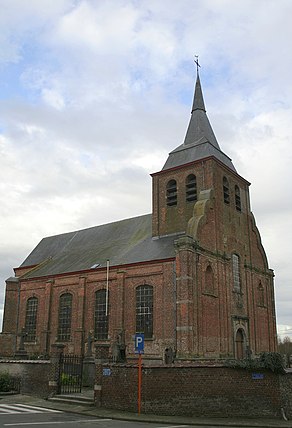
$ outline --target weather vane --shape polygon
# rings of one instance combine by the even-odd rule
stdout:
[[[198,56],[199,55],[195,55],[195,59],[196,58],[194,61],[197,67],[197,75],[199,71],[199,67],[201,67],[199,63]]]

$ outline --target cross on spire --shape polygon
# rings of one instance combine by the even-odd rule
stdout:
[[[201,67],[199,63],[198,56],[199,55],[195,55],[195,59],[196,58],[194,61],[197,67],[197,76],[199,73],[199,67]]]

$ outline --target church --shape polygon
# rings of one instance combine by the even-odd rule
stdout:
[[[64,344],[66,354],[84,355],[87,351],[87,344],[92,342],[108,347],[110,355],[124,361],[135,359],[134,338],[136,333],[143,333],[145,339],[144,362],[162,364],[174,358],[181,361],[231,359],[240,359],[276,350],[276,327],[273,271],[269,268],[267,259],[250,205],[249,182],[238,174],[230,158],[221,150],[206,113],[198,69],[193,102],[188,128],[183,143],[170,152],[161,171],[152,174],[152,213],[107,224],[44,238],[28,256],[20,266],[14,269],[15,276],[7,279],[2,333],[0,337],[1,356],[14,356],[21,347],[29,356],[49,356],[52,344]]]

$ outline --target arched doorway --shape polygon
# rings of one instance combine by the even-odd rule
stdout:
[[[243,359],[245,356],[244,336],[244,332],[242,329],[238,329],[236,333],[235,343],[236,349],[236,358],[239,359]]]

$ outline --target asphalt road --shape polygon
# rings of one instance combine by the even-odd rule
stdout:
[[[99,428],[176,428],[186,428],[191,425],[174,424],[152,423],[132,421],[124,421],[107,418],[99,418],[46,408],[26,404],[4,403],[0,405],[0,428],[5,427],[35,427],[70,428],[81,427],[88,428],[92,427]],[[215,428],[215,425],[192,425],[198,428]],[[221,428],[228,428],[228,425],[225,426],[221,425]],[[245,426],[245,428],[249,428],[251,427]]]

